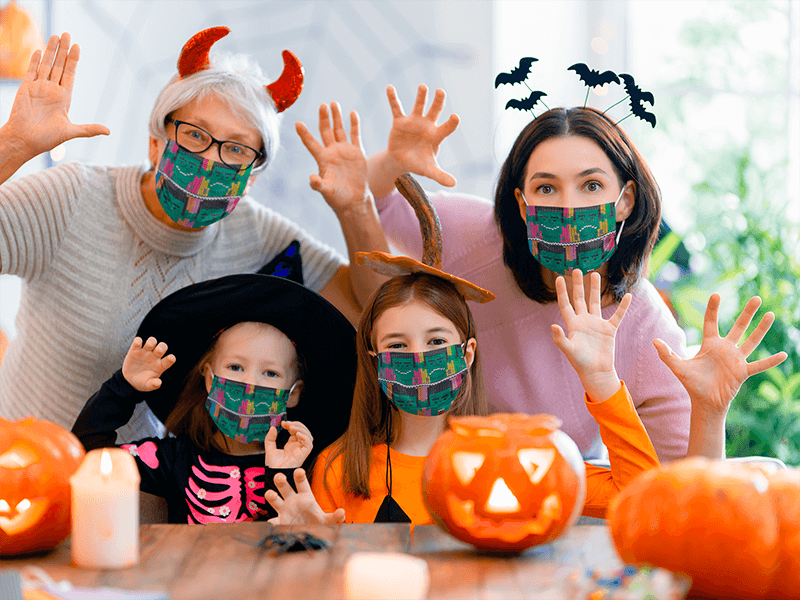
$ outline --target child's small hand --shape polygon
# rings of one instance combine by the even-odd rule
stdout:
[[[552,328],[554,342],[565,355],[579,376],[586,392],[593,400],[598,402],[608,399],[619,390],[621,383],[615,370],[614,361],[615,338],[617,330],[631,302],[630,294],[625,295],[614,314],[607,320],[602,318],[600,298],[601,279],[597,271],[590,274],[590,302],[587,308],[585,297],[582,272],[575,268],[572,272],[572,281],[574,308],[570,302],[564,277],[559,276],[555,281],[559,307],[567,329],[566,336],[559,325],[553,323]]]
[[[272,468],[296,468],[301,466],[310,453],[313,447],[313,437],[307,427],[298,421],[282,421],[282,426],[291,434],[283,449],[277,449],[276,445],[277,433],[277,428],[271,427],[265,438],[265,466]]]
[[[455,178],[440,168],[436,159],[440,143],[457,129],[459,117],[453,113],[443,125],[436,126],[436,121],[444,108],[445,92],[441,89],[437,89],[427,115],[423,114],[428,90],[425,85],[419,85],[415,102],[410,115],[405,115],[396,91],[392,85],[386,89],[393,116],[393,121],[388,140],[388,154],[400,167],[402,172],[409,172],[428,177],[449,188],[456,184]]]
[[[321,143],[317,141],[302,122],[296,123],[296,130],[302,141],[317,162],[319,173],[310,175],[310,186],[316,191],[320,192],[337,215],[354,208],[359,209],[372,200],[367,188],[367,162],[360,139],[358,114],[353,110],[350,114],[350,143],[343,124],[341,110],[337,102],[330,104],[330,116],[327,104],[321,105],[319,111],[319,127]]]
[[[167,346],[164,342],[159,343],[155,338],[151,337],[143,344],[141,338],[137,336],[133,341],[123,362],[122,371],[124,377],[137,391],[148,392],[158,389],[161,385],[161,375],[176,362],[174,354],[165,355],[167,351]]]
[[[293,490],[283,474],[276,475],[274,481],[280,495],[273,490],[266,491],[265,498],[279,515],[268,522],[275,525],[306,524],[335,524],[344,522],[345,516],[345,510],[340,508],[332,513],[325,513],[316,501],[303,469],[298,469],[293,473],[297,492]]]
[[[673,352],[665,342],[659,339],[653,341],[660,358],[673,372],[687,390],[692,402],[692,410],[710,414],[725,415],[733,399],[746,379],[755,374],[762,372],[783,362],[788,357],[785,352],[776,353],[769,357],[749,363],[745,360],[760,343],[774,322],[774,313],[767,312],[753,331],[741,345],[737,346],[762,302],[758,296],[750,299],[727,335],[721,339],[718,329],[718,311],[720,304],[720,296],[714,292],[709,300],[705,314],[701,347],[696,356],[689,359],[683,359]]]

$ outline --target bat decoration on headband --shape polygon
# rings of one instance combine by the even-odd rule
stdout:
[[[532,63],[538,61],[538,58],[528,57],[524,57],[520,59],[518,67],[514,68],[509,72],[502,72],[498,74],[495,80],[495,88],[502,84],[512,84],[521,83],[525,81],[529,75]]]
[[[519,100],[515,99],[512,99],[507,102],[505,109],[514,108],[520,110],[527,110],[532,112],[534,107],[546,93],[539,91],[535,91],[527,98]]]
[[[612,70],[607,70],[601,73],[599,71],[591,69],[584,63],[577,63],[567,68],[578,74],[587,87],[586,97],[584,103],[585,108],[590,89],[597,86],[614,82],[620,84],[619,77]]]
[[[184,79],[196,73],[210,68],[209,52],[214,43],[227,35],[231,31],[226,27],[213,27],[197,33],[184,44],[177,64],[180,78]],[[299,96],[302,90],[304,79],[304,70],[298,58],[290,51],[284,50],[282,54],[284,66],[281,76],[271,84],[264,86],[275,104],[277,112],[281,112],[293,104]]]
[[[643,91],[636,85],[633,77],[628,74],[620,74],[619,77],[623,80],[627,96],[604,111],[605,112],[612,108],[626,99],[630,97],[631,110],[631,114],[651,124],[653,128],[656,126],[656,118],[654,114],[647,111],[641,102],[647,102],[652,106],[654,103],[654,97],[651,92]],[[630,115],[619,120],[618,123],[622,121]]]

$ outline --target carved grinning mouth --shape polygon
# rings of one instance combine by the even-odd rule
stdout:
[[[7,501],[0,499],[0,528],[6,535],[13,536],[27,530],[40,521],[46,510],[49,504],[47,498],[41,498],[32,500],[23,500],[14,507],[10,507]]]
[[[539,513],[535,519],[510,519],[506,516],[499,515],[500,519],[496,520],[490,517],[480,516],[475,513],[475,503],[470,500],[460,500],[452,494],[447,495],[448,508],[455,519],[460,523],[470,523],[471,534],[475,537],[481,539],[495,539],[508,543],[517,543],[529,535],[537,535],[546,532],[551,526],[554,520],[560,517],[562,510],[562,504],[559,496],[554,492],[544,498]]]

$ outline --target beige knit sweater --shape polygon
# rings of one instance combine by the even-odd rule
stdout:
[[[345,261],[335,250],[312,239],[294,223],[246,196],[224,220],[198,231],[177,231],[158,221],[147,209],[139,187],[142,171],[140,166],[111,168],[72,164],[63,165],[0,185],[0,273],[17,275],[23,279],[21,305],[16,320],[18,336],[10,345],[0,366],[0,418],[17,419],[30,415],[51,420],[69,429],[86,401],[119,367],[143,317],[161,298],[189,284],[235,273],[256,271],[295,239],[300,240],[306,286],[319,292]],[[158,432],[135,423],[127,435],[120,431],[121,441]]]

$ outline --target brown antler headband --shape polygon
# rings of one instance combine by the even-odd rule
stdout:
[[[462,279],[442,271],[442,236],[441,225],[436,211],[422,188],[410,174],[406,173],[399,177],[395,182],[396,187],[413,208],[420,223],[423,245],[423,253],[422,262],[403,256],[394,256],[377,250],[369,253],[359,252],[355,254],[356,264],[365,264],[377,272],[391,277],[413,273],[427,273],[449,281],[468,300],[484,303],[496,298],[491,292]]]
[[[231,31],[226,27],[214,27],[202,31],[196,34],[184,45],[178,60],[178,69],[181,80],[197,72],[207,69],[211,66],[209,59],[209,52],[214,43],[227,35]],[[265,87],[273,100],[279,113],[293,104],[301,93],[304,79],[304,70],[300,62],[295,55],[288,50],[284,50],[282,56],[284,63],[284,68],[280,77],[274,82]]]

